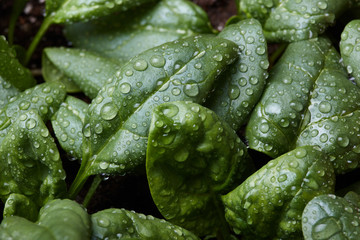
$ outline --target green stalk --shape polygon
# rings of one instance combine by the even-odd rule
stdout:
[[[47,30],[53,22],[54,17],[51,15],[47,17],[46,17],[43,22],[41,26],[27,50],[25,57],[24,65],[27,65],[29,62],[32,56],[32,55],[41,39]]]
[[[69,190],[69,198],[71,199],[75,199],[75,198],[83,187],[87,180],[89,176],[88,174],[87,176],[85,169],[81,166],[86,166],[82,164],[80,167],[79,171],[76,176],[76,177]]]
[[[15,30],[16,22],[21,13],[21,12],[25,6],[27,1],[25,0],[15,0],[13,4],[12,11],[9,23],[8,32],[8,41],[10,45],[12,45],[14,41],[14,34]]]
[[[83,202],[83,206],[86,208],[87,207],[89,203],[92,198],[93,195],[95,194],[96,190],[102,181],[101,177],[99,176],[101,175],[96,175],[95,178],[94,178],[91,186],[87,193]]]

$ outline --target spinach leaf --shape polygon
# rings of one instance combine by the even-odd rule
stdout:
[[[95,174],[124,174],[138,168],[144,168],[148,131],[150,123],[150,113],[153,108],[161,103],[179,100],[187,100],[197,102],[203,102],[218,75],[224,70],[226,66],[236,60],[238,56],[238,46],[234,43],[225,39],[207,36],[197,36],[172,42],[150,49],[135,57],[122,67],[111,82],[107,83],[90,105],[85,120],[83,131],[84,135],[82,165],[70,191],[72,197],[79,190],[89,176]]]
[[[48,17],[51,17],[54,23],[66,23],[76,21],[82,21],[96,18],[97,17],[105,16],[115,12],[126,11],[130,9],[141,5],[149,2],[153,2],[156,0],[89,0],[85,1],[81,0],[46,0],[46,13]]]
[[[0,181],[0,197],[4,202],[9,201],[16,202],[11,204],[7,202],[5,206],[15,207],[25,200],[22,198],[9,198],[13,193],[22,194],[31,200],[37,207],[41,207],[49,200],[64,195],[66,189],[65,182],[65,173],[63,169],[58,150],[48,130],[36,110],[31,110],[21,114],[15,122],[11,126],[3,140],[0,146],[0,164],[1,168]],[[10,211],[19,211],[16,209]]]
[[[320,38],[318,39],[306,40],[290,44],[282,57],[270,73],[269,83],[260,101],[252,114],[246,129],[246,136],[249,141],[249,146],[254,149],[265,153],[272,157],[276,157],[296,147],[296,142],[298,137],[304,130],[317,122],[333,117],[346,115],[356,110],[360,109],[360,90],[348,80],[346,71],[340,63],[340,56],[326,39]],[[345,138],[351,138],[351,133],[346,130],[353,127],[347,124],[341,132],[349,135]],[[328,143],[322,143],[318,140],[317,145],[324,149]],[[310,136],[317,137],[319,131],[312,131]],[[343,146],[334,144],[337,149]],[[309,145],[304,142],[300,145]],[[330,142],[334,142],[331,138]]]
[[[3,215],[4,218],[11,216],[16,216],[23,217],[31,221],[36,221],[38,214],[39,206],[33,202],[30,198],[24,195],[17,193],[14,193],[10,194],[5,203]]]
[[[78,159],[81,159],[82,155],[82,150],[81,148],[83,140],[83,136],[82,129],[84,124],[86,112],[87,112],[88,104],[77,98],[70,96],[69,95],[61,105],[59,109],[52,118],[52,125],[56,136],[62,148],[68,153]]]
[[[212,111],[195,103],[179,101],[161,104],[153,110],[150,128],[146,162],[147,176],[152,197],[159,210],[165,218],[174,223],[192,231],[201,236],[214,233],[220,230],[226,231],[227,225],[224,218],[220,195],[226,193],[234,188],[252,172],[253,166],[247,153],[246,147],[237,136],[235,131]]]
[[[359,29],[360,25],[360,20],[354,20],[347,24],[344,30],[341,35],[340,47],[341,55],[345,64],[347,68],[348,73],[354,77],[356,82],[359,87],[360,85],[360,69],[358,63],[360,60],[360,44],[358,40],[360,33]]]
[[[235,42],[241,49],[238,60],[234,62],[226,72],[216,84],[215,91],[207,101],[206,106],[214,111],[230,125],[233,129],[238,130],[244,124],[253,108],[260,98],[264,88],[266,79],[268,75],[267,70],[269,63],[267,57],[267,46],[260,23],[254,19],[248,19],[232,25],[226,26],[218,36]]]
[[[223,197],[223,201],[225,205],[225,214],[227,220],[236,233],[240,233],[248,239],[302,239],[301,228],[301,215],[305,206],[310,200],[316,196],[324,194],[333,193],[335,181],[335,175],[330,162],[325,154],[317,150],[313,147],[308,146],[297,148],[269,162],[259,170],[249,177],[239,186],[234,190]]]
[[[0,230],[9,236],[13,239],[22,239],[26,240],[28,239],[53,240],[72,239],[77,240],[90,239],[90,219],[87,213],[80,205],[73,201],[66,199],[63,200],[57,199],[47,203],[47,204],[40,209],[38,221],[34,223],[21,217],[13,216],[5,218],[0,225]]]
[[[163,0],[155,4],[148,5],[135,11],[130,11],[123,14],[110,16],[96,20],[83,23],[77,23],[66,26],[65,31],[66,37],[77,47],[83,48],[98,52],[99,54],[116,59],[121,63],[125,63],[132,57],[146,50],[170,41],[200,33],[211,33],[211,26],[206,13],[200,7],[189,1],[185,0]]]
[[[112,77],[119,69],[118,63],[106,58],[101,57],[97,54],[85,50],[65,48],[45,48],[43,54],[42,61],[43,65],[42,70],[45,81],[60,81],[65,84],[68,92],[77,92],[81,91],[90,98],[95,98],[98,92],[110,77]]]
[[[338,197],[331,194],[318,196],[311,200],[305,207],[302,217],[302,227],[305,240],[316,239],[347,239],[352,240],[359,239],[360,204],[360,196],[353,192],[349,192],[344,198]]]
[[[195,240],[200,240],[197,236],[190,232],[182,228],[160,219],[145,215],[122,209],[107,209],[91,215],[92,227],[92,239],[129,239],[150,240],[154,239],[161,240],[178,240],[182,239]]]
[[[9,46],[4,36],[0,36],[0,98],[0,107],[4,105],[8,102],[11,97],[16,96],[19,92],[27,89],[34,86],[36,82],[31,73],[27,68],[23,67],[16,57],[16,53],[14,49]]]
[[[271,0],[267,1],[257,0],[237,0],[239,15],[249,17],[253,17],[259,19],[263,26],[266,39],[272,42],[293,42],[317,37],[325,31],[328,26],[334,23],[336,18],[342,14],[349,6],[349,0],[338,1],[334,0],[304,0],[300,1],[296,0]]]

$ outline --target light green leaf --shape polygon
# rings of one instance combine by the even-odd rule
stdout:
[[[99,239],[127,239],[150,240],[154,239],[161,240],[178,240],[182,239],[193,240],[199,240],[199,238],[192,233],[182,228],[165,221],[161,219],[155,218],[149,215],[147,216],[123,209],[106,209],[91,215],[92,227],[92,239],[96,240]]]
[[[226,231],[227,225],[224,218],[222,205],[219,197],[235,187],[252,172],[253,166],[247,153],[246,147],[237,136],[235,131],[212,111],[195,103],[179,101],[161,104],[153,110],[149,136],[149,142],[147,150],[146,164],[147,176],[152,197],[159,210],[166,219],[174,223],[192,231],[201,236],[215,233],[220,230]]]
[[[36,221],[36,220],[38,216],[38,212],[39,206],[38,206],[29,198],[24,195],[16,193],[12,193],[14,194],[10,194],[5,203],[3,215],[4,218],[12,216],[17,216],[25,218],[31,221]]]
[[[61,105],[59,109],[55,114],[52,119],[52,125],[56,136],[62,148],[68,153],[72,156],[76,157],[77,159],[81,159],[82,155],[82,150],[81,148],[83,140],[83,136],[82,129],[84,124],[85,118],[86,113],[88,108],[88,104],[77,98],[70,96],[69,95]]]
[[[218,36],[234,42],[240,47],[241,51],[238,60],[233,63],[230,68],[221,78],[216,84],[215,91],[207,101],[205,105],[212,110],[229,124],[233,129],[238,130],[245,122],[248,118],[250,113],[260,98],[266,83],[267,73],[267,69],[269,65],[267,51],[267,46],[260,23],[254,19],[248,19],[226,27]]]
[[[132,57],[146,50],[170,41],[196,34],[203,33],[211,33],[212,29],[208,18],[205,12],[197,5],[187,0],[163,0],[156,4],[148,5],[135,11],[130,11],[124,14],[108,16],[108,17],[84,23],[77,23],[66,26],[65,33],[68,39],[77,47],[83,48],[98,52],[98,53],[115,59],[122,63],[126,62]]]
[[[248,178],[239,186],[234,190],[223,197],[226,213],[226,219],[233,228],[235,232],[245,237],[245,239],[302,239],[301,226],[301,215],[307,203],[316,196],[334,192],[335,176],[332,165],[325,154],[312,147],[311,146],[297,148],[271,161]]]
[[[107,58],[101,57],[97,54],[85,50],[65,48],[46,48],[43,53],[42,61],[43,65],[42,69],[44,78],[46,82],[55,81],[59,81],[64,83],[68,92],[77,92],[81,91],[90,98],[94,98],[109,78],[113,76],[120,68],[119,64]]]
[[[238,47],[233,43],[224,39],[207,36],[198,36],[167,43],[155,48],[150,49],[135,57],[122,67],[113,81],[105,85],[96,98],[92,101],[87,114],[83,131],[84,135],[82,167],[70,191],[73,195],[81,186],[89,175],[102,173],[111,174],[124,174],[138,168],[144,169],[148,130],[150,123],[150,113],[153,108],[161,103],[180,100],[185,100],[197,102],[203,102],[218,75],[231,63],[238,57]]]

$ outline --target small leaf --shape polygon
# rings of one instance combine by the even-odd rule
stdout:
[[[343,239],[354,240],[359,239],[360,209],[360,205],[355,203],[354,201],[349,201],[348,198],[352,199],[357,198],[359,203],[360,198],[357,194],[350,192],[343,198],[331,194],[318,196],[311,200],[306,206],[302,215],[302,227],[305,240],[320,239]]]
[[[38,216],[38,209],[39,207],[30,199],[24,195],[16,193],[12,193],[7,199],[5,203],[4,210],[3,214],[4,218],[12,216],[16,216],[23,217],[31,221],[36,221],[36,220]]]
[[[335,176],[332,165],[328,160],[326,155],[312,147],[299,147],[269,162],[259,170],[249,177],[239,186],[234,190],[223,197],[223,201],[225,205],[225,217],[236,233],[240,234],[247,239],[302,239],[301,228],[301,215],[305,207],[306,203],[316,196],[334,192]]]
[[[109,78],[113,76],[119,69],[119,64],[106,58],[100,57],[99,55],[83,50],[78,49],[52,48],[46,48],[43,53],[43,66],[42,70],[45,81],[59,81],[64,83],[68,92],[77,92],[81,91],[91,98],[94,98]]]
[[[348,73],[354,77],[356,82],[359,87],[360,85],[360,68],[358,64],[360,60],[360,44],[358,40],[360,36],[360,30],[359,32],[360,24],[360,20],[354,20],[347,24],[344,30],[341,35],[340,47],[341,55],[346,66]]]
[[[156,1],[157,0],[93,0],[89,0],[85,1],[81,0],[46,0],[46,15],[52,17],[55,23],[66,23],[76,21],[82,21],[96,18],[97,17],[105,16],[117,12],[126,11],[132,8],[137,7],[143,4]]]
[[[86,112],[87,112],[88,104],[72,96],[68,96],[65,100],[61,105],[59,109],[55,114],[52,119],[52,125],[56,136],[62,148],[68,153],[72,156],[76,157],[77,159],[81,159],[82,155],[82,150],[81,148],[83,140],[83,136],[82,129],[84,124]]]
[[[106,209],[91,215],[92,227],[92,239],[118,239],[121,235],[120,239],[127,239],[150,240],[154,239],[161,240],[178,240],[182,239],[193,240],[199,240],[199,238],[192,233],[182,228],[165,221],[161,219],[155,218],[149,215],[147,216],[122,209]]]
[[[64,195],[65,189],[65,174],[57,147],[48,130],[38,114],[36,110],[31,110],[20,115],[18,119],[13,123],[3,140],[0,147],[0,164],[2,171],[0,175],[0,197],[4,202],[14,193],[22,194],[30,199],[39,207],[43,206],[48,200]]]
[[[221,78],[216,84],[215,91],[207,101],[206,106],[214,111],[230,125],[233,129],[238,130],[245,122],[248,118],[250,113],[260,98],[264,88],[267,76],[267,69],[269,65],[267,51],[267,46],[260,23],[256,20],[252,19],[248,19],[226,27],[218,36],[234,42],[239,46],[241,51],[238,60],[233,63],[230,68]]]
[[[250,174],[253,167],[244,145],[230,126],[219,118],[213,111],[194,103],[188,102],[172,102],[159,105],[153,110],[149,136],[146,165],[148,181],[153,200],[164,217],[170,221],[194,232],[201,236],[214,233],[221,228],[226,228],[225,220],[222,214],[223,212],[219,196],[231,190]]]
[[[110,16],[96,20],[83,23],[77,23],[66,26],[65,31],[66,37],[77,47],[88,49],[97,52],[102,55],[116,59],[121,63],[125,63],[132,57],[146,50],[170,41],[189,36],[201,33],[211,33],[212,29],[206,13],[198,5],[186,0],[163,0],[155,4],[145,6],[134,11],[130,11],[122,14]]]

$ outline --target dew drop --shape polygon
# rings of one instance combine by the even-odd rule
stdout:
[[[111,120],[115,118],[118,112],[116,107],[115,107],[113,103],[110,102],[106,104],[101,108],[100,116],[105,120]]]
[[[131,85],[128,83],[122,83],[120,86],[120,92],[124,94],[126,94],[130,92],[131,90]]]
[[[31,118],[27,120],[25,124],[26,128],[31,129],[35,128],[36,124],[36,121],[32,118]]]
[[[198,95],[199,93],[199,86],[197,84],[193,83],[194,84],[186,84],[183,89],[184,93],[188,96],[190,97],[194,97]]]
[[[323,113],[329,113],[331,111],[332,107],[330,103],[325,101],[322,101],[319,105],[319,111]]]
[[[151,57],[150,62],[150,63],[153,67],[160,68],[164,66],[166,62],[164,57],[159,55],[155,55]]]
[[[137,59],[139,60],[136,60],[133,66],[135,70],[139,71],[143,71],[147,69],[148,65],[146,61],[142,59]]]

